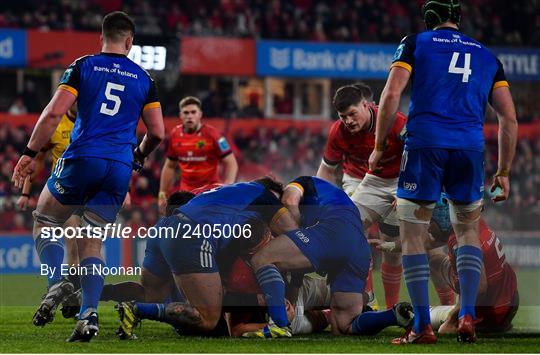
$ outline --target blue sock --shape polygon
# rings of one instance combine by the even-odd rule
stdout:
[[[374,335],[378,333],[387,327],[395,325],[398,325],[396,316],[393,310],[391,309],[386,311],[376,312],[371,311],[359,314],[352,322],[352,330],[353,334],[360,335]]]
[[[459,319],[465,315],[468,314],[475,320],[475,307],[481,272],[483,265],[481,249],[474,246],[466,245],[461,247],[457,248],[456,255],[456,263],[460,287],[460,299],[461,307],[459,313]]]
[[[414,323],[413,330],[417,333],[421,332],[427,325],[431,324],[429,310],[429,300],[428,285],[430,272],[429,269],[427,254],[417,254],[413,255],[403,255],[402,260],[404,273],[404,277],[414,310]]]
[[[47,278],[48,286],[50,287],[62,279],[60,271],[64,256],[64,247],[61,239],[55,240],[51,238],[44,238],[42,233],[35,238],[35,247],[41,263],[42,265],[46,265],[50,268],[47,270],[54,270],[51,274],[47,273]]]
[[[164,320],[165,312],[165,308],[166,304],[150,303],[135,303],[136,308],[137,312],[137,316],[142,319],[145,319],[161,321]]]
[[[287,316],[285,305],[285,285],[282,276],[278,270],[274,265],[268,265],[260,268],[256,273],[257,280],[264,294],[269,314],[273,321],[280,327],[288,326],[289,322]]]
[[[97,309],[104,283],[104,277],[99,273],[99,269],[105,266],[105,262],[96,257],[88,257],[80,262],[81,274],[82,301],[79,318],[83,318],[86,317],[88,312],[97,312]]]

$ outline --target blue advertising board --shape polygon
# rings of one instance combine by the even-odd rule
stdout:
[[[509,80],[522,81],[540,81],[540,49],[532,48],[494,48],[493,51],[502,63],[507,77]]]
[[[0,29],[0,67],[24,67],[27,63],[27,35],[26,31],[20,30],[4,29]]]
[[[320,43],[273,41],[257,41],[256,47],[257,59],[256,71],[258,75],[267,76],[298,77],[347,78],[375,78],[382,79],[386,78],[397,45],[369,44],[354,44]]]
[[[0,236],[0,273],[7,274],[40,274],[40,263],[39,258],[35,250],[34,244],[32,236],[26,235],[18,235],[14,236],[6,235]],[[121,266],[121,240],[118,238],[109,238],[105,241],[102,253],[105,257],[107,266],[112,267],[117,267]]]

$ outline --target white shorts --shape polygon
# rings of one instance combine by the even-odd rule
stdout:
[[[362,212],[362,208],[366,208],[375,212],[382,217],[382,221],[387,224],[394,226],[399,226],[399,222],[396,211],[392,206],[394,202],[397,190],[398,178],[381,178],[367,173],[362,180],[344,174],[343,179],[343,190],[347,193]],[[356,187],[352,192],[352,196],[349,191],[356,182]],[[373,223],[378,221],[370,221]]]

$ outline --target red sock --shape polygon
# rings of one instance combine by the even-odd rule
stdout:
[[[371,260],[370,267],[369,266],[368,276],[366,282],[365,291],[368,295],[369,294],[373,292],[373,281],[372,276],[373,264],[373,260]]]
[[[384,285],[386,308],[391,309],[393,305],[399,302],[399,297],[401,281],[401,277],[403,269],[401,264],[397,266],[382,263],[381,268],[383,287]]]
[[[449,287],[444,287],[442,288],[436,288],[436,291],[440,300],[441,305],[454,305],[455,303],[455,292]]]

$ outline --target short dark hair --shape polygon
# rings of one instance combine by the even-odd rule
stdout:
[[[167,216],[169,216],[173,214],[174,210],[182,206],[191,200],[191,199],[196,196],[192,193],[188,191],[177,191],[170,195],[167,200],[166,215]]]
[[[189,96],[182,98],[179,102],[179,108],[180,112],[185,106],[191,105],[195,105],[199,107],[200,110],[202,106],[202,105],[200,100],[197,98],[193,96]]]
[[[335,109],[340,112],[346,110],[349,106],[353,106],[358,104],[361,100],[373,101],[373,93],[370,87],[363,83],[360,82],[350,85],[343,86],[338,89],[335,94],[332,102]]]
[[[272,191],[278,194],[280,199],[283,194],[283,184],[277,181],[273,178],[269,176],[265,176],[254,180],[252,181],[258,183],[265,187],[266,190]]]
[[[102,34],[104,39],[109,40],[113,42],[117,42],[121,40],[128,35],[133,36],[135,33],[135,26],[134,21],[125,13],[120,11],[116,11],[108,14],[104,17],[102,24]]]

